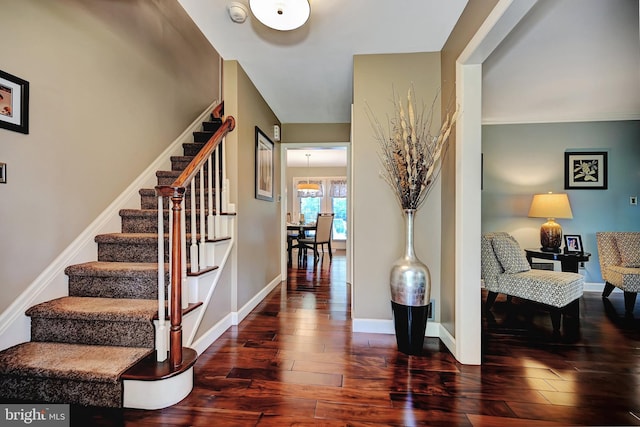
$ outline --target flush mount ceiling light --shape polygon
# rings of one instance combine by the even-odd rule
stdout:
[[[254,16],[263,24],[271,28],[282,31],[287,31],[296,29],[302,26],[308,19],[310,15],[310,5],[308,0],[249,0],[249,6]]]

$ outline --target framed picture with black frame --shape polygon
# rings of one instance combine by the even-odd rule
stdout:
[[[0,128],[27,134],[29,133],[29,82],[20,78],[0,70]]]
[[[572,254],[581,254],[584,252],[582,242],[581,235],[564,235],[565,249],[565,253]]]
[[[565,152],[565,189],[607,189],[608,182],[607,181],[607,152],[602,151],[596,152]]]
[[[274,201],[274,144],[265,133],[260,130],[256,125],[255,130],[255,198],[261,200],[270,201]]]

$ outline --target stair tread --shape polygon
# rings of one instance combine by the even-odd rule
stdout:
[[[118,212],[121,217],[143,217],[148,218],[146,217],[157,218],[157,209],[123,209]],[[189,214],[193,211],[189,208],[185,209],[185,213],[191,215]],[[172,210],[164,208],[163,211],[165,215]],[[200,209],[196,209],[198,216],[200,213]]]
[[[111,276],[124,277],[138,277],[142,274],[147,274],[151,276],[157,276],[158,264],[156,263],[117,262],[91,261],[84,263],[68,266],[65,270],[65,274],[77,276],[90,276],[107,277]],[[168,265],[165,263],[164,269],[168,272]]]
[[[169,378],[184,372],[191,368],[195,363],[197,359],[197,352],[190,348],[182,347],[182,363],[179,367],[175,368],[171,365],[168,359],[162,362],[157,362],[155,352],[149,355],[121,375],[123,380],[132,380],[145,381],[163,379]]]
[[[42,342],[26,342],[7,349],[0,353],[0,373],[6,375],[16,375],[64,379],[71,380],[109,382],[116,383],[124,372],[151,353],[154,349],[135,347],[126,347],[74,344]]]
[[[122,243],[126,242],[143,243],[151,244],[157,241],[157,233],[110,233],[108,234],[102,234],[95,237],[95,241],[98,243]],[[220,237],[209,241],[229,240],[230,236],[222,236]],[[221,213],[221,215],[233,216],[236,213]],[[186,233],[186,238],[191,239],[191,233]],[[197,240],[199,240],[200,233],[196,233]],[[165,240],[168,237],[168,233],[164,233]]]
[[[105,234],[100,234],[95,237],[95,241],[99,243],[120,243],[124,241],[149,241],[146,243],[152,243],[157,241],[157,233],[109,233]],[[165,233],[165,238],[169,236]]]
[[[80,297],[66,296],[41,303],[31,307],[26,312],[27,316],[50,318],[62,318],[80,320],[124,321],[149,322],[156,316],[158,308],[158,301],[154,299],[122,299],[91,297]]]

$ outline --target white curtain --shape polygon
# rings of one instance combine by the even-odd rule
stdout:
[[[329,193],[330,197],[338,197],[342,198],[347,197],[347,184],[346,180],[343,179],[339,180],[330,180],[330,189]]]

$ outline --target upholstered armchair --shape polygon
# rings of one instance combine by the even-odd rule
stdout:
[[[609,296],[616,286],[624,292],[625,310],[627,315],[631,315],[634,309],[637,293],[640,289],[640,232],[596,232],[598,253],[602,276],[605,281],[605,287],[602,295],[604,299]]]
[[[560,330],[561,314],[568,314],[579,318],[579,298],[583,295],[584,279],[582,275],[575,273],[531,269],[524,252],[514,238],[506,232],[494,232],[482,234],[481,247],[481,275],[488,293],[486,304],[487,311],[492,308],[498,294],[506,294],[509,301],[511,296],[543,304],[549,309],[554,333]]]

